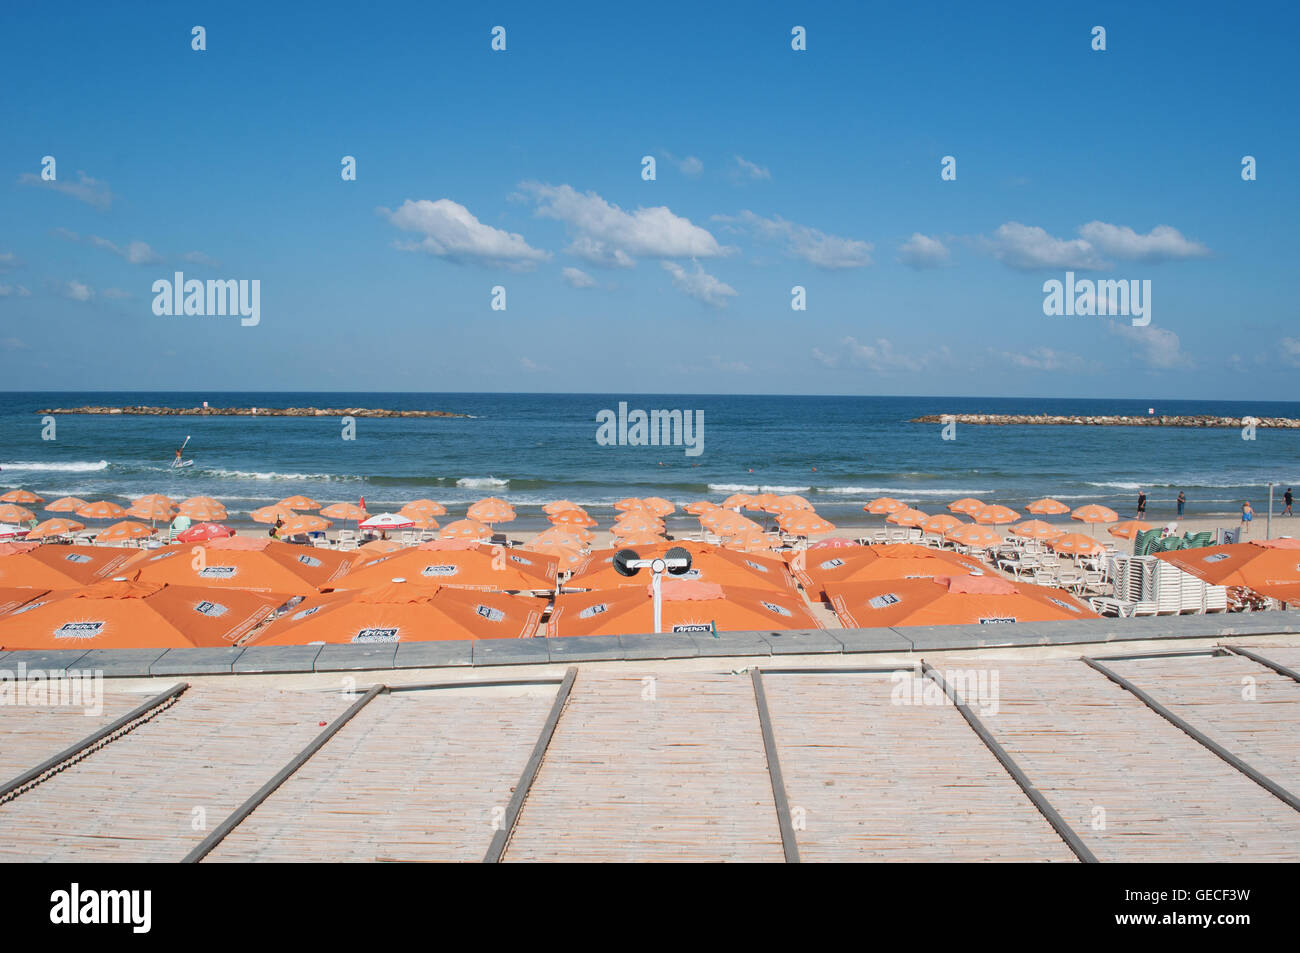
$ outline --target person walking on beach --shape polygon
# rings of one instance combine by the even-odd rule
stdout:
[[[1137,518],[1140,519],[1145,515],[1146,503],[1147,498],[1145,492],[1140,490],[1139,493],[1137,503]]]
[[[1288,516],[1293,516],[1292,511],[1293,497],[1292,488],[1288,487],[1283,496],[1284,508],[1283,515]]]
[[[1180,520],[1183,518],[1186,499],[1184,491],[1180,491],[1177,498],[1177,516]]]
[[[1241,527],[1241,533],[1243,537],[1248,534],[1249,525],[1253,520],[1253,510],[1249,501],[1242,504]]]

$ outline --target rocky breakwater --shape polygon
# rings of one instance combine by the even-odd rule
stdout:
[[[912,418],[910,422],[944,424],[952,422],[975,425],[1042,425],[1113,426],[1218,428],[1241,428],[1251,426],[1258,428],[1300,429],[1300,419],[1275,417],[1234,417],[1207,415],[1103,415],[1091,416],[1069,415],[1045,415],[966,414],[946,415],[931,414]]]
[[[320,417],[389,418],[419,418],[442,417],[464,418],[470,415],[434,410],[396,410],[365,408],[280,408],[248,407],[244,408],[131,406],[119,407],[97,406],[41,409],[35,412],[42,415],[121,415],[144,416],[223,416]]]

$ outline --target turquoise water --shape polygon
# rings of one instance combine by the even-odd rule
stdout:
[[[1300,486],[1300,431],[1261,431],[1249,442],[1237,430],[959,426],[954,441],[942,441],[939,426],[909,423],[917,414],[953,412],[1119,414],[1211,414],[1300,417],[1300,403],[1172,402],[958,398],[441,394],[233,393],[48,393],[0,393],[0,486],[30,488],[44,496],[123,499],[149,492],[213,496],[226,502],[233,516],[299,492],[325,502],[365,498],[371,512],[396,508],[413,497],[432,497],[454,512],[484,495],[502,496],[518,506],[521,529],[542,522],[539,505],[562,496],[588,506],[604,522],[610,504],[625,496],[661,495],[678,503],[748,491],[803,493],[832,521],[862,514],[862,504],[879,495],[895,496],[930,512],[964,495],[1017,507],[1046,494],[1068,503],[1101,502],[1131,516],[1138,486],[1147,488],[1149,519],[1172,514],[1179,489],[1188,494],[1188,516],[1236,512],[1247,498],[1263,514],[1269,481]],[[349,406],[443,410],[471,415],[464,419],[356,419],[356,440],[344,440],[338,418],[166,418],[65,416],[56,421],[56,440],[41,440],[40,408],[86,404],[196,406],[205,399],[213,406]],[[703,453],[688,457],[684,447],[601,446],[596,439],[598,411],[617,410],[621,400],[631,409],[704,411]],[[193,467],[177,473],[167,464],[188,433]]]

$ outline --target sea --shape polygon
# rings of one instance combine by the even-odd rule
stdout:
[[[225,503],[235,524],[246,520],[249,510],[301,493],[324,503],[364,499],[370,513],[395,510],[410,499],[428,497],[447,505],[453,519],[484,495],[503,497],[517,508],[519,529],[545,527],[541,504],[562,498],[582,504],[605,526],[619,498],[658,495],[680,504],[701,499],[720,501],[736,491],[804,494],[831,522],[868,521],[862,505],[879,496],[893,496],[931,513],[964,495],[1017,508],[1046,495],[1071,505],[1100,502],[1130,518],[1139,488],[1148,492],[1148,520],[1174,515],[1177,492],[1186,492],[1188,517],[1235,513],[1248,500],[1262,516],[1268,507],[1268,483],[1276,483],[1274,513],[1287,486],[1300,485],[1300,430],[1256,430],[1251,440],[1238,429],[959,425],[946,441],[941,425],[910,422],[917,415],[950,413],[1155,414],[1300,417],[1300,403],[954,397],[878,397],[445,393],[171,392],[0,392],[0,488],[27,487],[48,500],[65,495],[120,502],[153,491],[177,498],[209,494]],[[452,418],[356,419],[353,440],[339,417],[165,417],[60,415],[51,434],[41,410],[85,405],[194,407],[206,401],[213,407],[312,407],[447,411],[465,416]],[[691,456],[686,446],[605,445],[597,439],[602,410],[618,415],[622,403],[627,411],[680,410],[704,415],[701,453]],[[174,451],[187,439],[188,469],[171,469]]]

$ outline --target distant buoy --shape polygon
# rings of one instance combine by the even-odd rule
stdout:
[[[1148,412],[1149,416],[1154,414],[1154,408],[1150,408],[1149,407]]]

